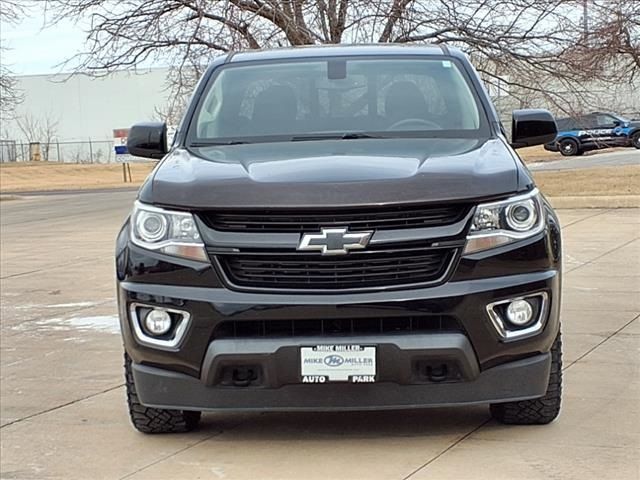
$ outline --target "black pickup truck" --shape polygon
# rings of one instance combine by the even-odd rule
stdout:
[[[171,146],[167,145],[166,125],[150,123],[134,125],[127,140],[130,154],[161,160],[138,192],[138,198],[117,239],[116,259],[119,309],[125,352],[125,372],[131,421],[138,430],[150,433],[188,431],[197,425],[202,411],[239,410],[361,410],[489,403],[493,417],[507,424],[545,424],[558,416],[561,398],[561,340],[560,336],[561,240],[558,219],[513,149],[550,142],[556,137],[556,122],[546,110],[522,110],[513,112],[512,138],[509,142],[478,76],[464,53],[441,46],[371,46],[315,47],[229,54],[216,59],[201,79]]]

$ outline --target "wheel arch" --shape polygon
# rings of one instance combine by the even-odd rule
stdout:
[[[582,143],[579,138],[580,137],[569,135],[564,135],[558,138],[554,141],[558,144],[565,140],[570,140],[576,142],[579,148],[582,144]]]

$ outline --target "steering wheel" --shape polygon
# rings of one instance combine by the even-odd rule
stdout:
[[[414,130],[420,130],[420,127],[427,127],[430,129],[442,130],[442,127],[434,122],[422,119],[414,118],[408,118],[396,122],[386,129],[389,130],[397,130],[405,128],[408,126],[414,125],[418,128],[414,128]]]

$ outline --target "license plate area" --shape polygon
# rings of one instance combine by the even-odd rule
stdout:
[[[376,346],[324,344],[326,345],[305,346],[300,348],[301,383],[322,383],[335,382],[368,383],[375,382],[376,374]]]

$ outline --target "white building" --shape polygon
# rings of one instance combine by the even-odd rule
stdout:
[[[24,119],[28,117],[43,122],[47,120],[57,122],[56,135],[60,142],[72,141],[103,140],[112,139],[112,129],[128,127],[134,122],[154,119],[156,108],[162,108],[167,102],[166,80],[168,71],[165,67],[138,72],[124,71],[116,72],[106,77],[95,78],[84,75],[73,75],[55,74],[16,76],[18,90],[22,93],[24,100],[16,109],[16,119]],[[11,120],[2,125],[2,137],[19,141],[25,140],[16,120]]]
[[[113,129],[129,128],[134,123],[159,118],[155,110],[164,108],[168,101],[167,80],[168,68],[157,68],[140,72],[124,71],[116,72],[106,77],[95,78],[84,75],[30,75],[17,77],[17,87],[25,99],[17,107],[14,120],[4,121],[0,132],[0,140],[15,142],[18,160],[24,160],[28,155],[28,141],[52,142],[44,159],[68,161],[113,161]]]

